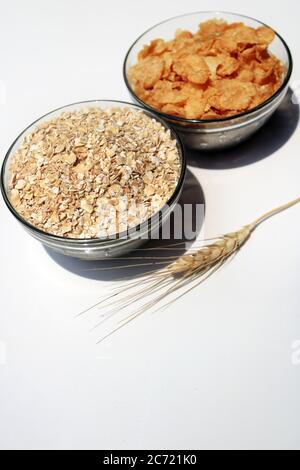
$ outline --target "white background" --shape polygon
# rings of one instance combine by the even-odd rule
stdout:
[[[300,368],[292,358],[294,341],[300,340],[299,295],[299,263],[300,207],[295,207],[264,224],[230,265],[168,310],[154,315],[145,315],[97,347],[96,341],[101,332],[88,333],[96,317],[94,311],[77,321],[73,315],[93,303],[107,290],[110,283],[104,280],[90,279],[63,267],[19,226],[0,200],[0,284],[1,288],[0,341],[0,448],[184,449],[189,448],[300,448]],[[20,131],[39,116],[57,107],[80,100],[100,98],[129,99],[122,77],[122,61],[129,46],[145,29],[166,18],[191,11],[219,9],[243,13],[267,22],[280,32],[290,45],[295,63],[292,84],[300,78],[299,17],[299,1],[270,2],[212,1],[136,0],[125,1],[75,0],[28,1],[0,0],[0,79],[1,83],[0,128],[0,151],[2,160],[8,147]],[[296,128],[298,108],[289,101],[262,132],[240,148],[221,156],[194,156],[190,170],[201,185],[206,200],[205,236],[211,236],[238,228],[265,211],[300,195],[299,175],[300,169],[299,149],[300,131]]]

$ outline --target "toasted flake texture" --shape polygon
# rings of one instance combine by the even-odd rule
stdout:
[[[202,117],[205,111],[207,101],[199,97],[198,99],[191,97],[187,100],[187,102],[185,106],[185,117],[188,119],[198,119]]]
[[[216,91],[209,99],[209,102],[212,108],[214,108],[221,112],[232,111],[237,111],[235,112],[243,111],[249,108],[256,94],[256,87],[252,83],[248,83],[242,82],[238,80],[233,80],[227,79],[225,80],[221,80],[217,82]]]
[[[191,54],[177,60],[173,65],[173,70],[184,80],[186,80],[196,84],[204,84],[208,81],[210,74],[209,69],[205,61],[201,56],[195,54]]]
[[[265,27],[261,27],[257,29],[257,36],[260,42],[263,43],[267,44],[271,44],[275,38],[275,34],[274,31],[269,28]]]
[[[281,87],[285,69],[279,60],[269,52],[268,47],[276,37],[274,31],[264,26],[255,29],[242,23],[229,24],[222,19],[218,20],[213,19],[199,25],[199,29],[195,34],[179,29],[175,33],[175,38],[169,41],[158,39],[145,46],[138,56],[138,63],[129,70],[129,80],[140,99],[151,106],[165,113],[189,119],[217,119],[226,116],[234,116],[237,112],[246,111],[262,103],[272,96]],[[198,90],[195,86],[201,87],[204,97],[200,97]]]
[[[228,56],[224,58],[224,59],[217,67],[217,75],[221,77],[226,77],[231,75],[235,73],[239,68],[239,62],[237,59],[233,57]]]
[[[145,89],[149,89],[153,87],[158,80],[160,80],[164,70],[164,62],[160,59],[156,57],[150,57],[146,59],[146,63],[141,63],[136,65],[134,69],[131,70],[131,75],[136,82],[140,82]]]
[[[173,193],[178,181],[180,169],[180,161],[176,143],[171,137],[169,132],[159,123],[140,111],[133,111],[127,108],[87,108],[79,111],[65,112],[59,116],[39,125],[31,134],[27,135],[11,161],[10,196],[11,203],[26,221],[44,231],[55,235],[74,238],[83,238],[106,237],[135,226],[149,218],[167,202]]]

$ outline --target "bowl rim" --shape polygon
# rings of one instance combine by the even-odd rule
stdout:
[[[149,28],[138,37],[130,47],[125,56],[123,64],[123,77],[126,86],[129,92],[138,103],[149,111],[154,112],[161,118],[169,121],[173,121],[174,124],[179,123],[189,124],[193,125],[198,124],[213,124],[231,122],[242,117],[244,117],[255,114],[258,111],[265,108],[279,96],[289,83],[293,69],[293,58],[289,47],[281,35],[267,24],[257,19],[250,16],[232,12],[219,10],[207,10],[205,11],[197,11],[174,16],[160,22]],[[129,56],[132,50],[135,46],[144,36],[155,28],[171,21],[189,16],[197,15],[199,14],[219,14],[230,15],[254,21],[273,30],[275,34],[282,43],[287,53],[288,59],[288,68],[286,76],[281,86],[272,96],[262,103],[255,107],[241,113],[226,117],[217,119],[189,119],[169,114],[164,113],[149,105],[138,97],[131,86],[128,79],[126,69]]]
[[[144,234],[143,229],[148,229],[149,223],[154,219],[160,216],[167,207],[171,207],[179,195],[182,189],[186,173],[186,157],[184,148],[181,139],[174,129],[166,122],[157,116],[150,110],[146,110],[139,105],[119,100],[97,99],[95,100],[88,100],[76,102],[56,108],[36,119],[21,132],[12,143],[5,155],[2,165],[0,179],[0,187],[3,198],[6,205],[10,211],[17,219],[21,223],[27,228],[51,239],[63,242],[68,242],[76,244],[96,244],[100,242],[112,242],[118,240],[131,239],[132,233],[139,233]],[[155,212],[152,216],[136,226],[128,229],[128,230],[105,237],[87,238],[62,237],[42,230],[26,221],[18,212],[11,203],[5,187],[5,176],[7,168],[7,164],[13,148],[20,138],[21,139],[28,130],[45,118],[56,112],[60,111],[73,106],[88,105],[93,103],[101,105],[101,103],[108,103],[124,105],[145,113],[163,125],[165,129],[170,131],[171,137],[176,140],[177,147],[181,163],[180,173],[175,190],[169,199],[159,211]]]

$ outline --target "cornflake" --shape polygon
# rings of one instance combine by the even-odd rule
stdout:
[[[32,225],[44,231],[55,235],[73,238],[84,238],[105,237],[124,231],[145,221],[166,204],[175,190],[179,177],[181,164],[176,142],[162,124],[151,118],[141,111],[133,111],[128,108],[89,108],[78,111],[64,112],[59,116],[41,124],[30,134],[26,136],[20,147],[12,157],[10,169],[10,201],[21,216]]]
[[[252,28],[240,23],[229,24],[222,20],[210,20],[199,25],[199,30],[195,34],[178,29],[173,40],[155,39],[138,54],[138,63],[129,70],[129,80],[139,98],[152,107],[167,114],[190,119],[216,119],[234,115],[248,110],[262,103],[272,96],[280,87],[283,81],[284,68],[281,62],[267,50],[275,37],[275,32],[266,27]]]

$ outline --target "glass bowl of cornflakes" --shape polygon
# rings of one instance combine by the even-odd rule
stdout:
[[[283,38],[271,28],[258,20],[237,14],[222,12],[199,12],[175,17],[167,20],[149,29],[132,44],[125,58],[123,70],[125,83],[133,100],[169,123],[177,131],[186,147],[203,151],[223,149],[236,145],[250,137],[265,124],[279,106],[286,95],[293,67],[292,57],[289,48]]]

